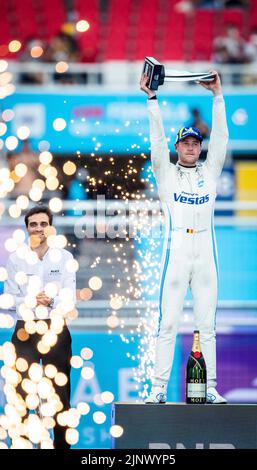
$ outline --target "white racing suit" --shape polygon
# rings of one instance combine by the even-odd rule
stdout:
[[[218,95],[213,100],[212,129],[209,144],[207,157],[204,163],[197,163],[196,167],[188,168],[170,163],[169,152],[157,100],[148,100],[150,123],[151,156],[153,170],[158,186],[158,191],[165,217],[165,236],[161,266],[159,304],[159,325],[156,349],[156,355],[154,377],[154,385],[161,385],[168,382],[173,362],[175,341],[187,288],[190,287],[193,299],[195,322],[195,326],[200,332],[201,347],[207,365],[207,387],[216,387],[216,345],[215,322],[217,299],[218,271],[217,254],[213,222],[214,208],[217,180],[222,170],[225,158],[228,135],[223,95]]]

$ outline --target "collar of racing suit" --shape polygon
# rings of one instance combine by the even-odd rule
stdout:
[[[189,166],[183,165],[180,163],[178,163],[178,166],[182,167],[187,169],[196,168],[196,165],[192,166]]]
[[[185,172],[192,173],[199,172],[199,171],[201,168],[201,163],[196,164],[195,166],[189,167],[182,165],[177,162],[176,166],[178,171],[183,173]]]

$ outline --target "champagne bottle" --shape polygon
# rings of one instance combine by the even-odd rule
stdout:
[[[200,334],[198,330],[195,330],[193,343],[192,350],[188,359],[186,371],[186,403],[193,404],[202,404],[206,403],[206,390],[207,376],[205,360],[201,351],[200,342]]]

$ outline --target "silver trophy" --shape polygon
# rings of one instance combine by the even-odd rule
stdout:
[[[208,72],[193,72],[173,70],[166,70],[162,64],[152,57],[145,57],[143,71],[149,78],[148,87],[153,90],[157,90],[160,85],[163,85],[164,81],[204,81],[208,82],[212,81],[215,77],[215,75]]]

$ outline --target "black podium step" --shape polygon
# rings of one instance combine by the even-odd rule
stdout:
[[[250,404],[196,405],[189,405],[181,403],[152,404],[114,403],[112,409],[112,423],[123,427],[122,437],[112,439],[112,448],[119,449],[192,449],[257,449],[257,405]]]

